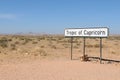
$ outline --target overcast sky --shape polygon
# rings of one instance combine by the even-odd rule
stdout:
[[[110,28],[110,33],[113,34],[120,34],[120,0],[0,0],[0,33],[17,33],[21,32],[26,33],[30,32],[37,33],[44,33],[63,34],[65,28],[75,28],[102,27],[106,27]]]

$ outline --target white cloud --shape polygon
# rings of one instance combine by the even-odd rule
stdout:
[[[15,19],[17,16],[14,14],[0,14],[0,19]]]

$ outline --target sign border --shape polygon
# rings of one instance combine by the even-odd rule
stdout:
[[[76,37],[85,38],[83,37],[88,38],[105,38],[109,37],[109,28],[107,27],[88,27],[86,28],[65,28],[64,30],[64,34],[65,38]],[[95,37],[91,36],[93,37],[89,36],[65,36],[65,30],[68,29],[99,29],[100,28],[107,28],[107,30],[108,32],[106,37]]]

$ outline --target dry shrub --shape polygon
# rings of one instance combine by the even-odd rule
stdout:
[[[32,39],[28,37],[22,36],[21,37],[20,35],[19,40],[25,41],[22,43],[24,45],[31,41],[32,41]]]
[[[43,36],[37,38],[38,41],[43,40],[45,40],[45,37]]]
[[[69,48],[70,45],[65,43],[61,44],[65,47],[63,48]]]
[[[41,48],[45,48],[44,44],[43,46],[42,44]]]
[[[55,38],[51,38],[51,41],[57,41],[57,39]]]
[[[30,40],[25,38],[23,43],[22,44],[24,45],[28,43],[29,41]]]
[[[100,44],[95,44],[94,46],[95,48],[99,48],[100,46]]]
[[[15,44],[11,44],[11,50],[16,50],[16,45]]]
[[[57,49],[57,48],[55,45],[51,45],[52,50],[53,49]]]
[[[90,44],[89,45],[85,45],[86,47],[91,48],[94,46]]]
[[[47,56],[47,54],[45,50],[39,50],[40,55],[43,56]]]
[[[11,42],[12,40],[13,39],[9,39],[7,40]]]
[[[18,41],[16,41],[15,44],[20,44],[20,42]]]
[[[78,46],[80,46],[80,43],[75,44]]]
[[[70,41],[64,40],[57,40],[57,43],[68,43]]]
[[[89,45],[84,45],[89,48],[94,48],[92,47],[96,48],[100,48],[100,44],[93,44],[95,45],[87,44]],[[102,45],[102,48],[106,46]]]
[[[114,51],[110,52],[113,54],[116,54],[116,52]]]
[[[78,49],[80,47],[76,45],[72,48],[74,48]]]
[[[33,41],[32,44],[37,44],[39,42]]]
[[[95,43],[94,48],[100,48],[100,44],[96,44]],[[102,44],[102,48],[105,48],[106,46]]]
[[[31,51],[34,56],[47,56],[47,54],[45,50],[40,48],[41,47],[37,46],[33,49],[31,50],[33,51]]]
[[[19,40],[25,40],[25,39],[22,35],[21,37],[20,35]]]
[[[25,42],[27,43],[33,40],[29,38],[25,38]]]
[[[6,37],[2,37],[0,40],[0,46],[3,48],[7,48],[8,46],[8,39]]]
[[[43,56],[47,56],[47,54],[45,50],[41,49],[38,49],[40,50],[36,50],[38,51],[34,53],[34,56],[39,56],[37,55]]]
[[[57,37],[59,41],[64,39],[64,36],[59,36]]]

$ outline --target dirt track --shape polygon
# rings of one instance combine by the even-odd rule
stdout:
[[[65,60],[55,60],[47,61],[41,60],[43,61],[39,61],[35,60],[37,61],[28,62],[18,63],[14,63],[4,64],[0,65],[0,80],[119,80],[120,78],[120,65],[110,64],[103,64],[87,62],[73,61],[68,60],[64,61]]]

